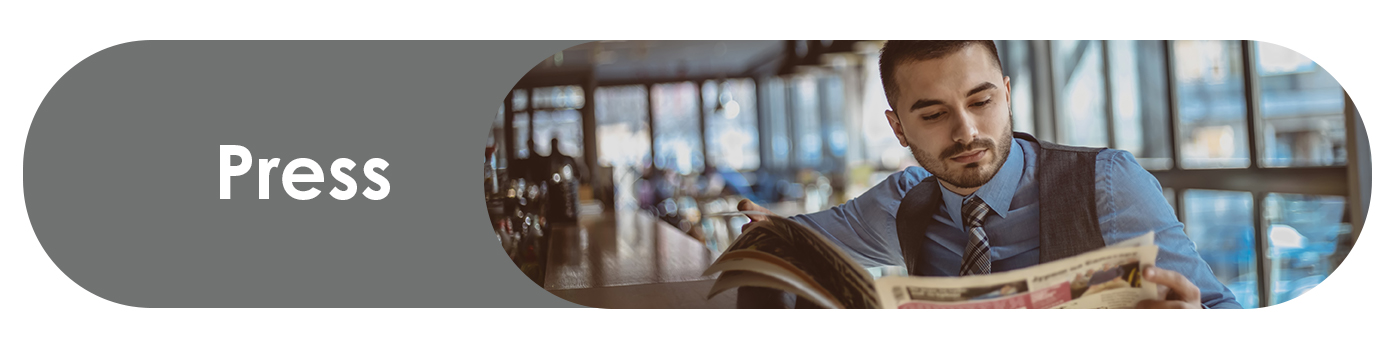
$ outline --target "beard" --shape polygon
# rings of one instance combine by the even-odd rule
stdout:
[[[968,188],[979,187],[987,183],[996,174],[1007,159],[1012,141],[1011,129],[1009,125],[997,140],[985,137],[976,139],[966,144],[956,144],[947,148],[937,155],[919,148],[914,143],[909,143],[911,151],[917,162],[934,176],[950,185],[960,188]],[[992,154],[983,160],[965,165],[955,165],[948,159],[963,152],[984,148]]]

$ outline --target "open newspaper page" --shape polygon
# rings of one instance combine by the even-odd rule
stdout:
[[[767,220],[752,223],[744,232],[706,271],[706,275],[716,272],[722,272],[711,291],[711,296],[721,291],[740,286],[756,286],[773,288],[795,293],[825,308],[878,308],[872,276],[844,252],[824,237],[789,219],[773,216]]]
[[[1158,248],[1152,244],[1152,234],[1150,233],[1124,242],[1072,257],[1017,270],[993,274],[962,277],[884,277],[875,281],[882,308],[913,309],[956,309],[979,308],[1023,309],[1054,308],[1132,308],[1141,300],[1155,299],[1157,292],[1156,285],[1141,278],[1141,269],[1148,265],[1154,265]]]

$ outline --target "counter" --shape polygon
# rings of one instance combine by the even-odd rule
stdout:
[[[703,244],[667,223],[645,213],[606,211],[601,213],[581,216],[577,224],[553,224],[543,285],[546,290],[562,298],[581,305],[603,308],[734,308],[737,291],[729,290],[708,301],[705,296],[717,275],[700,275],[716,257]]]

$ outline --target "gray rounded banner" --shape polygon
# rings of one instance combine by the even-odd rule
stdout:
[[[579,42],[523,41],[422,42],[418,41],[144,41],[118,45],[95,54],[73,68],[53,86],[33,120],[24,155],[24,191],[31,223],[45,250],[60,269],[83,288],[112,302],[139,307],[578,307],[539,288],[510,263],[491,231],[482,199],[480,163],[488,127],[508,88],[542,58]],[[229,200],[217,196],[221,175],[214,166],[221,144],[247,147],[251,160],[279,158],[284,168],[294,159],[307,158],[321,166],[325,182],[295,183],[298,192],[316,188],[322,193],[312,200],[295,200],[284,187],[281,167],[269,172],[268,199],[259,199],[259,166],[229,180]],[[345,201],[327,194],[342,186],[330,172],[331,163],[343,157],[358,165],[349,173],[361,191]],[[378,174],[392,183],[392,192],[377,201],[365,192],[379,187],[361,171],[375,157],[388,162]]]

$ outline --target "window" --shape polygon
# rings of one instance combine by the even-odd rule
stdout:
[[[550,87],[534,88],[532,98],[532,109],[579,109],[583,107],[584,103],[583,89],[579,86],[556,86]]]
[[[829,155],[822,158],[828,161],[824,166],[830,167],[836,164],[845,157],[848,141],[845,122],[843,118],[844,114],[844,84],[841,77],[834,74],[819,77],[819,105],[821,110],[818,115],[825,147]]]
[[[512,111],[523,111],[527,110],[529,98],[529,93],[524,89],[517,89],[513,91],[512,98]]]
[[[1166,132],[1170,127],[1166,78],[1165,47],[1162,41],[1107,41],[1111,98],[1114,148],[1130,151],[1144,168],[1152,170],[1167,169],[1171,167],[1171,145]]]
[[[532,88],[530,98],[530,106],[533,111],[534,127],[534,147],[536,152],[541,155],[548,156],[552,154],[551,140],[558,139],[561,153],[573,157],[578,157],[582,156],[581,116],[577,109],[582,108],[584,101],[583,89],[578,86],[556,86],[550,87]]]
[[[512,150],[516,158],[528,158],[532,149],[537,154],[547,156],[552,153],[551,140],[559,139],[561,153],[573,157],[582,157],[582,118],[577,109],[584,105],[583,89],[578,86],[558,86],[527,89],[514,89],[510,98],[511,111],[511,125],[514,135]],[[503,104],[501,114],[505,113]]]
[[[823,149],[820,112],[818,102],[818,95],[817,78],[810,75],[801,75],[793,78],[789,81],[790,91],[792,129],[795,142],[796,165],[801,168],[815,168],[821,166],[823,155]]]
[[[701,87],[704,99],[706,146],[711,164],[721,168],[727,168],[742,171],[749,171],[759,167],[756,91],[754,82],[750,79],[734,79],[722,81],[709,80]]]
[[[552,154],[551,142],[555,139],[559,141],[560,150],[562,154],[574,157],[581,157],[582,133],[581,115],[578,110],[570,109],[561,109],[559,110],[538,110],[534,112],[535,135],[535,150],[541,155],[548,156]]]
[[[1345,121],[1343,114],[1344,97],[1340,86],[1332,76],[1305,56],[1283,47],[1267,43],[1256,42],[1256,70],[1259,74],[1260,108],[1263,118],[1263,167],[1346,165],[1346,143]]]
[[[1351,225],[1342,221],[1346,204],[1344,197],[1273,193],[1266,197],[1264,215],[1269,224],[1268,245],[1272,292],[1269,304],[1278,304],[1293,299],[1313,288],[1330,274],[1335,268],[1333,256],[1337,253],[1338,237],[1351,234]]]
[[[1177,168],[1154,171],[1164,187],[1180,194],[1182,206],[1179,211],[1189,236],[1213,271],[1246,308],[1282,304],[1310,290],[1329,275],[1348,253],[1356,235],[1347,210],[1356,211],[1370,175],[1348,177],[1347,149],[1363,146],[1348,146],[1347,119],[1359,121],[1354,110],[1345,111],[1345,95],[1336,81],[1309,59],[1287,49],[1264,43],[1235,41],[1171,42],[1169,86],[1175,86]],[[1281,167],[1310,167],[1290,171]]]
[[[1243,307],[1258,308],[1256,268],[1253,217],[1253,199],[1249,192],[1237,192],[1191,189],[1184,192],[1185,214],[1183,221],[1187,235],[1196,244],[1198,253],[1207,262],[1219,281],[1229,288]]]
[[[1162,192],[1164,197],[1167,201],[1173,210],[1180,208],[1178,204],[1177,205],[1176,193],[1174,189],[1170,188],[1163,188]]]
[[[1246,124],[1246,104],[1241,59],[1241,44],[1237,41],[1175,41],[1174,52],[1178,121],[1177,135],[1179,140],[1182,157],[1180,161],[1183,168],[1242,168],[1250,165]]]
[[[529,143],[530,131],[530,121],[528,112],[516,112],[512,121],[515,136],[513,149],[517,159],[523,159],[530,156],[530,147]]]
[[[684,175],[700,171],[704,163],[702,155],[700,129],[700,112],[698,87],[692,82],[660,84],[653,85],[651,98],[654,126],[654,162],[657,168],[672,169]]]
[[[790,152],[792,144],[787,112],[788,101],[787,86],[786,82],[780,78],[775,78],[764,81],[764,87],[765,91],[764,98],[767,108],[767,114],[764,121],[772,147],[764,151],[767,155],[766,159],[767,167],[777,170],[787,169],[790,164],[791,156]]]
[[[1362,132],[1355,110],[1347,108],[1345,93],[1334,79],[1313,61],[1291,50],[1266,43],[1239,41],[999,41],[1004,67],[1013,80],[1013,106],[1018,114],[1029,104],[1041,103],[1039,113],[1052,115],[1024,122],[1013,114],[1013,125],[1040,122],[1044,139],[1073,145],[1104,146],[1127,150],[1160,181],[1164,197],[1178,215],[1202,257],[1245,308],[1276,305],[1300,296],[1328,276],[1347,255],[1355,238],[1365,195],[1369,192],[1369,174],[1347,159],[1366,157],[1365,145],[1348,141]],[[1016,75],[1039,68],[1049,68],[1048,84],[1016,83]]]
[[[903,165],[915,163],[912,155],[905,147],[901,146],[898,139],[892,131],[885,114],[890,108],[879,73],[878,62],[880,44],[868,43],[862,47],[862,76],[864,80],[864,86],[859,120],[861,125],[861,135],[857,136],[864,143],[865,159],[878,170],[900,170]],[[882,180],[878,174],[872,174],[866,185],[873,185]]]
[[[998,43],[998,52],[1001,57],[1004,74],[1010,78],[1012,117],[1012,125],[1014,130],[1030,133],[1035,133],[1035,119],[1032,95],[1034,88],[1032,70],[1033,64],[1029,41],[1003,41]]]
[[[645,86],[638,85],[606,87],[597,88],[594,95],[598,150],[598,163],[603,166],[613,166],[617,167],[628,166],[639,169],[650,162],[651,142],[647,120],[647,94]]]
[[[1060,143],[1083,146],[1109,147],[1108,129],[1107,125],[1102,46],[1100,41],[1052,41],[1054,79],[1059,90],[1056,100],[1058,139]]]

